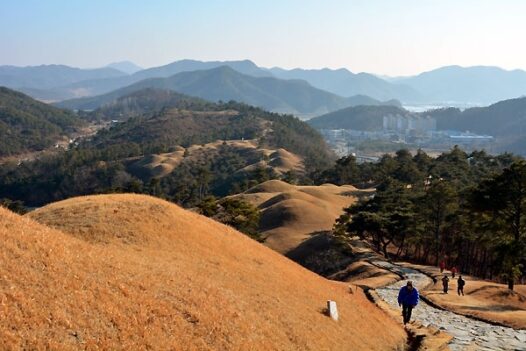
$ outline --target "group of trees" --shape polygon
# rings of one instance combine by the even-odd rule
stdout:
[[[385,155],[378,164],[359,165],[351,158],[340,160],[334,168],[324,173],[322,177],[331,177],[353,182],[376,184],[376,191],[374,195],[348,208],[335,224],[335,234],[343,238],[349,235],[357,235],[370,241],[386,256],[402,257],[430,264],[445,260],[450,267],[455,266],[464,272],[487,278],[504,279],[512,290],[514,282],[524,274],[526,265],[526,162],[507,154],[492,156],[482,152],[467,154],[458,148],[432,159],[421,151],[414,156],[402,149],[394,157]]]
[[[254,206],[247,202],[240,199],[227,197],[219,200],[212,196],[209,196],[199,203],[198,208],[201,214],[214,219],[222,223],[229,225],[246,234],[256,240],[261,241],[261,237],[258,232],[260,216],[259,210]]]

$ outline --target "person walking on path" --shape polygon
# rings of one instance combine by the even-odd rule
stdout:
[[[406,285],[401,288],[398,295],[398,302],[399,306],[402,306],[403,323],[406,324],[410,321],[413,307],[415,308],[419,301],[419,294],[417,289],[413,285],[412,281],[408,281]]]
[[[443,291],[446,295],[448,293],[449,281],[449,277],[448,279],[447,275],[444,275],[443,279],[442,277]]]
[[[455,278],[455,276],[457,272],[457,270],[455,266],[453,266],[450,270],[452,274],[452,278]]]
[[[464,296],[464,291],[465,281],[460,274],[459,277],[457,281],[457,290],[459,297],[460,295]]]

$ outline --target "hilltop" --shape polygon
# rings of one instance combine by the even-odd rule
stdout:
[[[106,195],[76,198],[53,204],[36,211],[24,218],[0,208],[0,264],[5,284],[0,284],[4,313],[11,317],[0,321],[0,339],[3,348],[119,349],[124,348],[219,350],[251,349],[256,350],[373,350],[402,349],[405,343],[405,334],[401,326],[369,302],[360,289],[350,294],[347,286],[320,277],[230,228],[161,200],[139,195]],[[323,313],[327,298],[338,302],[340,320],[336,323]]]
[[[132,74],[137,72],[143,70],[143,68],[130,61],[121,61],[117,62],[113,62],[107,65],[106,67],[111,68],[118,70],[127,74]]]
[[[166,109],[175,108],[187,110],[195,109],[196,110],[205,110],[208,108],[212,108],[213,104],[201,99],[178,93],[174,91],[149,88],[145,88],[117,98],[113,98],[113,95],[103,104],[95,110],[89,113],[82,113],[85,118],[91,120],[112,120],[123,121],[135,117],[148,115],[152,115]],[[87,99],[86,105],[87,109],[91,109],[91,101],[96,100]]]
[[[11,155],[34,151],[38,151],[63,141],[67,144],[68,136],[76,131],[85,124],[84,122],[71,112],[64,110],[39,102],[24,94],[4,87],[0,87],[0,158]]]
[[[201,144],[223,140],[245,140],[256,139],[261,146],[273,148],[283,148],[304,157],[309,167],[328,163],[332,156],[321,135],[307,124],[290,115],[280,115],[242,104],[234,103],[221,103],[217,104],[196,100],[181,100],[176,99],[178,108],[171,108],[167,107],[117,124],[110,129],[100,133],[85,146],[98,148],[132,143],[142,145],[149,145],[148,149],[157,149],[162,146],[167,147],[179,145],[186,147],[195,144]],[[118,109],[114,113],[121,114],[122,109]]]

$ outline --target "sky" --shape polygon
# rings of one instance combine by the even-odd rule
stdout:
[[[154,67],[182,59],[215,60],[250,59],[262,67],[305,68],[346,68],[354,72],[366,72],[393,76],[410,75],[448,65],[493,65],[508,69],[526,69],[526,20],[526,1],[520,0],[258,0],[0,0],[0,65],[15,65],[64,64],[77,67],[99,67],[115,61],[129,60],[143,67]]]

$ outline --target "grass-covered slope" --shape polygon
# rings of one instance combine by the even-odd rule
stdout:
[[[230,228],[161,200],[138,195],[111,195],[69,199],[40,209],[23,218],[0,208],[0,294],[3,317],[0,321],[0,349],[139,349],[236,350],[383,350],[403,349],[405,334],[400,325],[370,303],[360,289],[350,294],[347,285],[326,280],[302,268],[280,255]],[[323,313],[328,298],[337,301],[341,319],[336,323]]]

